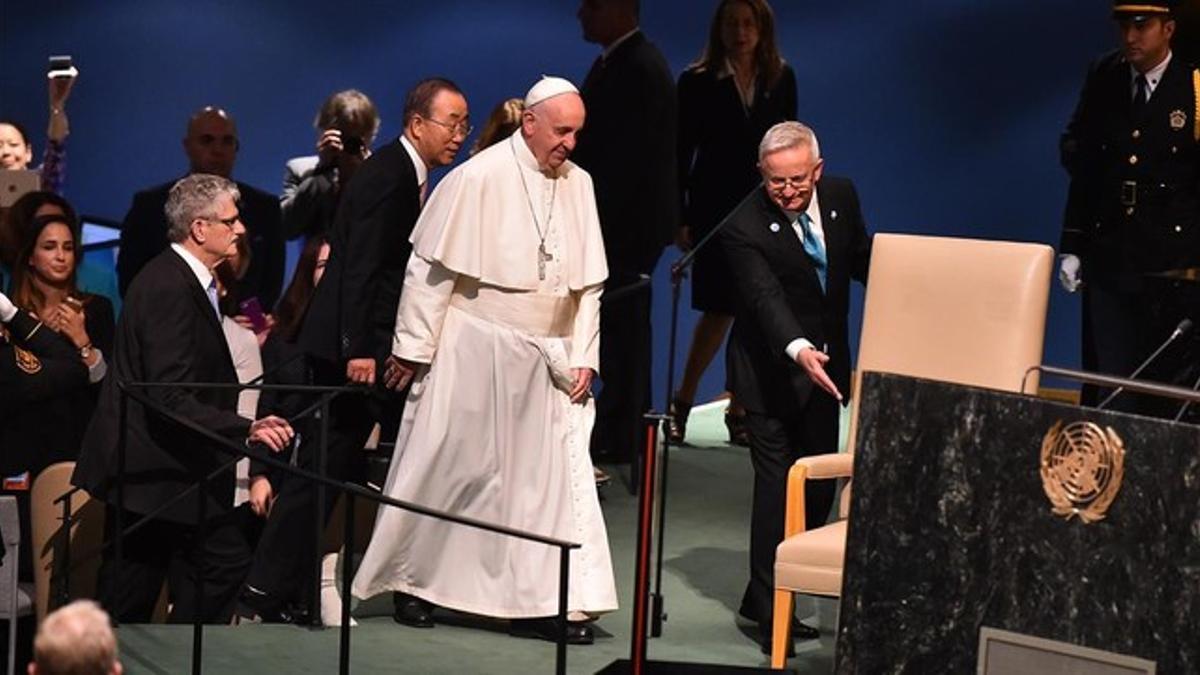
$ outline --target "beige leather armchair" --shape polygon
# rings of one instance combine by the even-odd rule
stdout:
[[[804,518],[804,482],[851,477],[857,425],[857,403],[862,371],[880,371],[1008,391],[1020,391],[1029,367],[1040,365],[1053,263],[1053,250],[1046,245],[923,236],[879,234],[874,239],[853,392],[848,452],[802,458],[790,470],[784,539],[777,549],[771,667],[784,667],[795,593],[832,597],[840,595],[850,499],[849,481],[842,492],[836,521],[815,527]],[[1036,392],[1037,378],[1033,374],[1025,385]]]
[[[71,507],[75,522],[68,535],[62,524],[62,505],[53,503],[57,498],[71,489],[70,478],[75,467],[75,462],[60,462],[47,467],[35,478],[30,496],[35,588],[35,604],[38,623],[45,618],[46,614],[58,606],[51,593],[62,581],[61,571],[64,564],[75,565],[70,572],[70,599],[95,597],[100,555],[83,562],[83,557],[94,551],[102,544],[105,514],[104,504],[94,500],[85,492],[79,491],[72,495]],[[63,561],[62,556],[69,535],[70,560]]]

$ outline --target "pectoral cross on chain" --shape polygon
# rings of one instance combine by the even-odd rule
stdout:
[[[538,272],[539,280],[545,280],[546,276],[546,263],[554,259],[552,255],[547,252],[544,242],[540,242],[538,249]]]

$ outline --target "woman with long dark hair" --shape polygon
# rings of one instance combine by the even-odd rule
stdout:
[[[678,155],[683,218],[679,244],[685,249],[702,240],[758,183],[757,146],[767,129],[779,122],[797,118],[797,93],[795,75],[777,51],[773,12],[765,0],[722,0],[715,10],[703,55],[680,75],[677,92],[679,106]],[[681,384],[674,396],[669,432],[674,443],[684,442],[687,418],[701,377],[715,356],[731,326],[736,303],[730,270],[719,242],[711,242],[697,254],[692,279],[692,306],[703,313],[695,329]],[[725,415],[732,443],[748,444],[740,419],[744,412],[732,399]]]
[[[77,269],[82,259],[78,224],[68,215],[49,214],[37,216],[28,224],[19,228],[20,246],[13,264],[10,296],[15,305],[36,317],[47,327],[56,332],[78,350],[83,361],[93,372],[93,382],[98,382],[103,376],[105,354],[111,353],[114,334],[114,317],[111,303],[105,297],[84,292],[78,286],[76,280]]]

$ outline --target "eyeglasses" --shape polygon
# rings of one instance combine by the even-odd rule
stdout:
[[[207,222],[216,224],[219,223],[231,229],[240,221],[240,214],[229,218],[219,219],[202,218]]]
[[[447,129],[451,130],[454,135],[460,135],[464,137],[469,136],[474,129],[470,124],[468,120],[463,120],[453,124],[426,117],[421,117],[425,120]]]
[[[781,191],[790,188],[797,190],[801,189],[811,183],[811,177],[806,176],[804,177],[773,177],[767,178],[767,184],[772,190]]]

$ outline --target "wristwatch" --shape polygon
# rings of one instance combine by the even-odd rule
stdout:
[[[89,359],[92,352],[92,345],[90,342],[79,348],[79,354],[82,359],[85,360]]]

